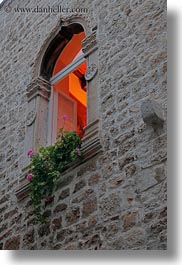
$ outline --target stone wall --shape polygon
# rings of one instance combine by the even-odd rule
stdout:
[[[93,0],[80,1],[73,0],[60,2],[63,7],[87,7],[89,12],[84,16],[91,27],[97,25],[98,59],[98,72],[99,80],[97,88],[99,94],[100,136],[103,152],[90,160],[65,174],[51,204],[46,207],[46,214],[54,225],[54,230],[47,225],[34,225],[32,211],[32,205],[28,196],[21,201],[17,201],[16,192],[21,186],[21,178],[26,151],[25,144],[27,105],[26,88],[31,81],[37,58],[40,50],[60,20],[60,14],[17,13],[13,11],[13,7],[36,7],[38,1],[11,1],[12,11],[7,13],[2,5],[0,11],[0,41],[1,45],[0,58],[0,199],[0,249],[66,249],[70,250],[79,249],[167,249],[166,214],[167,199],[166,164],[167,157],[166,122],[160,127],[155,128],[150,124],[143,123],[141,109],[142,102],[150,98],[158,102],[166,119],[167,93],[166,76],[167,72],[166,31],[166,0],[133,0],[107,1]],[[40,0],[38,5],[44,7],[48,5],[52,6],[60,1],[46,1]]]

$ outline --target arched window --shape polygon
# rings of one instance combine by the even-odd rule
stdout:
[[[80,32],[73,35],[71,39],[64,48],[61,52],[56,61],[53,69],[52,76],[50,80],[52,86],[50,108],[50,134],[50,141],[51,143],[55,142],[59,129],[64,127],[64,130],[72,131],[76,131],[78,135],[82,138],[84,135],[84,129],[86,125],[87,113],[86,85],[86,81],[84,76],[86,72],[86,61],[83,55],[82,48],[82,41],[85,37],[85,32]],[[64,121],[66,118],[66,122]]]
[[[50,145],[55,142],[59,128],[63,127],[63,115],[69,116],[65,126],[64,130],[76,130],[82,138],[82,153],[84,158],[82,163],[96,155],[102,151],[100,135],[98,99],[99,94],[98,90],[98,54],[96,34],[97,27],[90,28],[83,19],[76,17],[66,19],[60,23],[63,25],[52,32],[49,39],[45,41],[36,60],[35,60],[32,80],[28,85],[26,90],[27,94],[27,115],[26,119],[25,152],[31,148],[36,152],[40,146]],[[25,154],[21,160],[22,178],[23,180],[27,171],[29,160]],[[17,197],[20,199],[26,196],[28,189],[26,184],[17,191]]]
[[[27,126],[25,144],[25,151],[31,148],[35,151],[41,146],[54,144],[59,129],[63,127],[64,122],[63,117],[69,117],[64,126],[64,130],[75,130],[82,138],[82,152],[86,160],[99,153],[102,149],[100,137],[99,115],[98,98],[99,94],[98,83],[98,54],[96,34],[96,26],[92,29],[86,26],[84,20],[74,17],[61,22],[62,24],[50,35],[50,39],[45,41],[35,62],[32,81],[27,87],[27,98],[28,102],[27,117]],[[26,167],[28,163],[28,159],[22,162]]]

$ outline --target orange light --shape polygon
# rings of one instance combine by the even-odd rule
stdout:
[[[86,125],[87,109],[87,105],[85,84],[84,75],[86,71],[86,62],[84,62],[76,68],[74,71],[69,74],[64,78],[52,86],[56,89],[58,93],[58,106],[57,111],[58,115],[57,122],[57,130],[63,126],[62,116],[64,114],[69,116],[69,122],[67,122],[67,127],[64,129],[71,130],[76,130],[79,136],[83,137],[84,133],[84,129],[83,129]],[[73,61],[81,52],[81,42],[85,36],[84,32],[74,35],[70,42],[66,46],[59,56],[54,68],[53,75],[57,73]]]
[[[70,64],[75,57],[82,48],[81,41],[85,38],[85,34],[86,33],[82,32],[78,34],[75,34],[70,41],[63,50],[58,58],[54,67],[53,73],[53,77],[55,75],[61,70],[69,64]]]
[[[75,98],[84,106],[86,107],[86,93],[81,87],[78,77],[74,76],[76,75],[72,73],[70,74],[69,75],[69,93]]]

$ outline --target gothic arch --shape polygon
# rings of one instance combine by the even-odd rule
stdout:
[[[98,68],[97,64],[98,56],[96,33],[97,27],[87,19],[76,14],[65,18],[62,18],[52,31],[42,46],[34,63],[33,76],[32,82],[27,86],[28,113],[27,118],[31,117],[33,120],[27,124],[26,141],[26,150],[32,148],[36,151],[39,146],[45,146],[48,142],[48,126],[50,103],[49,105],[51,90],[50,76],[52,77],[53,68],[58,57],[63,49],[72,37],[73,35],[84,31],[86,35],[85,39],[82,42],[82,50],[88,63],[85,78],[87,82],[87,88],[88,92],[87,97],[87,125],[85,128],[85,135],[83,139],[83,149],[86,159],[88,159],[102,150],[99,136],[100,134],[98,103]]]
[[[46,79],[44,80],[49,80],[50,76],[51,76],[52,66],[55,62],[57,58],[57,57],[65,46],[71,37],[71,34],[75,34],[79,27],[80,29],[78,30],[86,32],[85,33],[86,37],[92,34],[92,29],[96,28],[93,24],[92,26],[89,18],[84,16],[84,15],[73,14],[67,17],[62,17],[57,24],[50,34],[49,36],[44,42],[39,52],[35,61],[33,71],[33,75],[32,73],[33,80],[38,78],[39,77]],[[51,59],[47,68],[46,70],[44,67],[51,52]],[[60,43],[61,43],[60,47],[58,47]]]

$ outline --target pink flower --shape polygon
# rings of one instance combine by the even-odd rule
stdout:
[[[29,173],[26,178],[28,182],[29,181],[30,181],[34,175],[35,174]]]
[[[78,155],[80,156],[81,155],[81,151],[80,148],[77,147],[75,150]]]
[[[63,119],[64,121],[68,120],[68,116],[67,115],[63,115]]]
[[[32,149],[28,150],[27,154],[29,158],[30,157],[34,154],[34,153]]]

